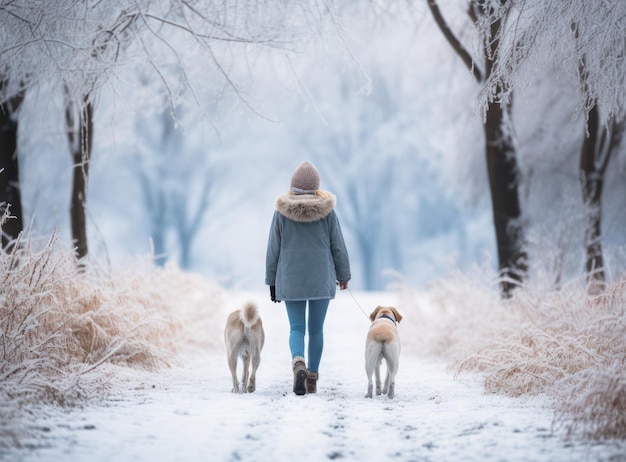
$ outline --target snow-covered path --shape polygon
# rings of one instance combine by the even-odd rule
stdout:
[[[543,407],[540,399],[513,399],[485,394],[476,377],[464,376],[454,379],[443,363],[419,356],[410,346],[410,330],[401,329],[405,346],[403,350],[394,400],[383,397],[365,400],[366,382],[363,361],[364,339],[369,323],[352,298],[344,292],[331,304],[326,326],[326,340],[317,394],[298,397],[291,393],[291,372],[287,342],[288,328],[283,304],[277,305],[265,300],[265,294],[233,294],[226,300],[231,307],[218,315],[225,320],[226,313],[251,298],[258,302],[266,333],[266,342],[257,378],[257,391],[252,394],[230,394],[230,378],[223,349],[189,357],[185,367],[149,374],[139,373],[124,380],[128,388],[109,397],[105,405],[66,412],[53,411],[37,422],[36,436],[25,441],[26,447],[4,455],[11,461],[286,461],[290,460],[315,461],[330,459],[358,460],[439,461],[523,461],[621,460],[626,445],[566,442],[551,429],[552,411]],[[368,310],[377,304],[394,304],[393,294],[358,294],[359,303]]]

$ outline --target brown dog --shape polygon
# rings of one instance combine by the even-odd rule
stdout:
[[[264,344],[265,335],[261,319],[254,303],[248,301],[242,309],[233,312],[228,316],[224,334],[227,352],[227,358],[232,377],[233,384],[232,393],[254,392],[256,387],[256,371],[260,363],[260,354]],[[241,357],[243,362],[243,377],[240,390],[237,374],[238,357]]]
[[[401,347],[397,324],[403,319],[395,307],[387,307],[379,306],[369,315],[372,322],[367,335],[365,353],[365,366],[368,379],[368,386],[366,398],[372,398],[373,387],[372,380],[372,375],[375,371],[376,383],[376,394],[381,395],[380,365],[385,358],[387,372],[382,394],[387,394],[388,398],[394,398],[395,376],[399,367],[399,359]]]

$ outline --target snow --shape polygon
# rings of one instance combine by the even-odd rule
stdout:
[[[77,409],[40,408],[31,435],[21,440],[22,447],[0,454],[0,460],[21,461],[225,461],[244,460],[265,461],[338,459],[372,461],[388,460],[517,461],[625,460],[626,442],[601,442],[568,441],[552,426],[553,412],[546,397],[509,398],[485,393],[479,376],[466,374],[455,378],[442,360],[426,356],[415,348],[410,328],[419,314],[398,306],[405,319],[399,324],[403,347],[394,400],[381,396],[365,399],[367,381],[364,370],[364,339],[370,323],[365,314],[378,305],[398,305],[393,292],[342,292],[331,303],[325,327],[325,346],[317,394],[299,397],[291,392],[292,379],[288,343],[288,324],[283,304],[269,302],[269,294],[254,292],[224,292],[222,308],[207,312],[215,317],[215,328],[206,332],[206,336],[220,336],[219,348],[189,348],[182,353],[182,366],[150,373],[107,364],[107,372],[116,374],[116,386],[98,403]],[[227,314],[251,299],[258,304],[267,337],[257,378],[257,392],[250,394],[233,394],[221,335]]]

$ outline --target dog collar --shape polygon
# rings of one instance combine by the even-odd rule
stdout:
[[[385,318],[391,321],[397,326],[397,321],[388,315],[384,314],[382,315],[381,315],[379,319]]]

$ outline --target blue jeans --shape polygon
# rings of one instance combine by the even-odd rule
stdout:
[[[318,372],[324,344],[323,327],[330,299],[320,299],[318,300],[309,300],[308,327],[308,369],[313,372]],[[289,343],[292,359],[298,356],[304,357],[305,335],[307,325],[306,314],[306,307],[307,301],[285,301],[290,327]]]

